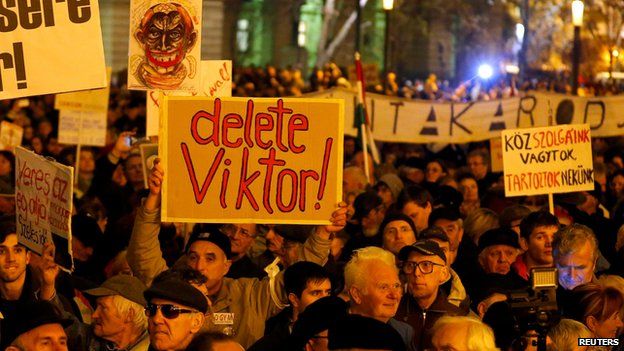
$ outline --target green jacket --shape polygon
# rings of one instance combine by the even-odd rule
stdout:
[[[288,302],[283,283],[283,272],[280,272],[272,281],[268,276],[261,280],[254,278],[244,278],[238,279],[224,278],[222,287],[212,305],[213,319],[207,318],[206,330],[224,332],[234,337],[243,347],[247,348],[264,335],[264,328],[266,320],[279,312]],[[127,253],[127,259],[134,275],[149,286],[155,276],[168,268],[162,254],[158,240],[158,235],[160,228],[160,210],[148,211],[142,206],[137,209],[137,214]],[[309,261],[322,265],[326,263],[330,249],[331,241],[320,238],[312,233],[301,248],[298,256],[299,260]],[[230,324],[215,324],[228,320]],[[271,286],[275,288],[271,295]]]

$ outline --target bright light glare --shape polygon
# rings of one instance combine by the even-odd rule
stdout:
[[[515,32],[517,40],[521,43],[523,41],[525,30],[524,25],[520,23],[517,23],[516,26]]]
[[[487,64],[483,64],[479,66],[478,71],[478,76],[483,79],[489,79],[493,74],[493,70],[491,66]]]

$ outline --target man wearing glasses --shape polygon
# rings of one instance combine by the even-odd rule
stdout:
[[[231,244],[232,259],[232,264],[226,277],[235,279],[242,278],[262,278],[267,274],[252,261],[248,254],[251,247],[254,242],[257,232],[256,224],[224,224],[219,229],[222,233],[228,236]]]
[[[148,328],[150,340],[150,348],[156,351],[183,350],[187,347],[204,324],[205,315],[208,311],[208,302],[205,296],[197,289],[183,279],[179,274],[167,270],[156,277],[151,287],[144,292],[144,296],[148,303],[145,308],[145,313],[148,318]]]
[[[217,229],[210,232],[197,232],[196,237],[190,238],[183,261],[190,267],[197,270],[207,278],[205,293],[212,303],[213,317],[207,324],[208,330],[226,333],[231,336],[244,347],[248,347],[264,335],[265,321],[285,307],[288,301],[283,285],[283,274],[273,271],[270,276],[262,279],[233,279],[225,277],[232,264],[231,241]],[[168,268],[160,250],[158,235],[160,228],[160,196],[161,186],[164,179],[164,170],[157,159],[148,180],[150,191],[142,206],[138,208],[135,224],[128,249],[128,262],[135,275],[148,285],[153,277]],[[346,207],[342,207],[334,211],[331,219],[332,225],[316,227],[314,234],[310,236],[299,251],[298,259],[316,263],[322,265],[326,263],[331,244],[330,234],[342,229],[346,223]]]
[[[458,307],[448,302],[446,295],[440,287],[449,277],[449,273],[444,252],[436,242],[429,240],[420,240],[410,246],[404,247],[399,253],[398,257],[401,262],[401,268],[407,279],[407,293],[403,295],[395,318],[411,325],[416,330],[414,341],[417,349],[421,350],[431,346],[431,342],[429,332],[436,320],[445,315],[467,315],[469,311]]]

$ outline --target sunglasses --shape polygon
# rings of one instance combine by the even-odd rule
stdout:
[[[177,318],[180,314],[189,313],[194,313],[198,311],[180,308],[174,305],[170,304],[154,304],[148,303],[145,308],[145,312],[147,317],[151,317],[155,316],[158,310],[160,310],[163,316],[167,319],[173,319]]]

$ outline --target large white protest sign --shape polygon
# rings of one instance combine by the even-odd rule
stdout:
[[[584,125],[561,125],[549,127],[506,130],[502,132],[502,140],[505,192],[506,196],[532,195],[590,190],[594,190],[594,180],[592,159],[590,125]]]
[[[82,0],[51,1],[45,0],[17,1],[0,1],[0,100],[18,97],[106,87],[106,76],[98,1]]]
[[[19,146],[16,150],[16,192],[15,196],[17,233],[19,242],[33,251],[41,255],[44,243],[52,241],[55,245],[61,266],[72,269],[71,250],[71,226],[73,181],[73,168],[65,166],[45,158]]]
[[[106,111],[87,111],[61,110],[59,113],[59,125],[58,138],[60,143],[72,145],[100,146],[105,146],[107,119],[107,115]]]
[[[624,134],[624,96],[592,98],[546,93],[531,92],[521,98],[517,97],[483,102],[469,103],[434,102],[423,100],[411,100],[375,94],[367,94],[367,110],[375,140],[390,142],[425,143],[437,142],[448,143],[464,143],[495,138],[500,136],[500,132],[506,129],[548,126],[550,115],[555,124],[589,124],[593,137],[617,136]],[[332,89],[324,92],[305,94],[303,98],[323,97],[344,99],[345,103],[345,134],[356,136],[358,127],[354,123],[354,108],[356,101],[356,91],[341,89]]]

